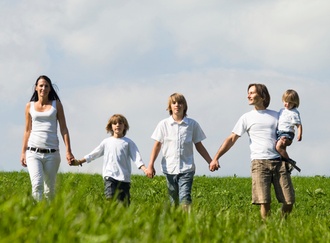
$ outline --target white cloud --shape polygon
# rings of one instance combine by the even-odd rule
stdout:
[[[330,5],[327,1],[267,1],[237,1],[231,4],[226,1],[186,2],[168,1],[164,2],[134,1],[59,1],[51,3],[37,1],[17,1],[12,4],[2,4],[1,15],[0,49],[1,53],[1,70],[7,70],[0,75],[2,79],[11,75],[13,82],[18,83],[25,77],[33,77],[52,68],[59,63],[64,66],[66,61],[79,63],[84,68],[116,67],[120,64],[124,68],[127,63],[139,65],[146,55],[152,55],[160,58],[170,52],[169,62],[179,65],[183,63],[200,67],[225,65],[223,66],[270,68],[292,72],[321,71],[327,69],[330,36],[327,27],[330,23],[328,12]],[[64,55],[55,60],[56,51]],[[148,64],[142,68],[146,68],[152,64]]]
[[[177,40],[179,56],[194,60],[198,64],[216,60],[229,62],[234,65],[248,65],[252,62],[259,67],[268,66],[285,70],[300,71],[325,69],[329,59],[329,45],[330,33],[327,28],[330,20],[327,13],[330,7],[328,1],[309,1],[302,4],[295,1],[278,1],[268,2],[254,1],[249,3],[227,5],[222,2],[218,4],[212,4],[208,7],[191,9],[191,11],[183,11],[174,18],[163,18],[163,22],[167,23],[168,28]],[[166,12],[164,16],[170,16]]]

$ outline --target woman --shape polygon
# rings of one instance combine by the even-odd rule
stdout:
[[[74,157],[71,151],[69,132],[66,123],[63,107],[57,94],[53,87],[51,80],[47,76],[41,75],[36,81],[35,86],[35,90],[30,100],[27,104],[25,110],[25,120],[26,118],[21,158],[21,162],[22,166],[27,167],[29,172],[32,186],[32,196],[37,201],[42,200],[44,192],[46,199],[54,198],[55,191],[55,185],[57,172],[61,161],[59,150],[59,140],[57,134],[57,121],[60,126],[60,131],[66,147],[66,158],[70,164]]]

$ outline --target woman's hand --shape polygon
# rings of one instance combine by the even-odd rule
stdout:
[[[22,153],[20,161],[22,166],[25,167],[27,167],[26,160],[26,153]]]

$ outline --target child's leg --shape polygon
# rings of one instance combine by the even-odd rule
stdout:
[[[118,182],[114,179],[110,177],[105,177],[104,180],[104,193],[107,200],[112,200],[116,192],[116,190]]]
[[[167,186],[170,199],[171,204],[178,205],[179,203],[179,193],[178,180],[178,176],[180,175],[175,175],[165,174],[167,181]]]
[[[131,205],[130,204],[130,183],[126,182],[119,182],[118,184],[117,191],[118,189],[117,199],[118,201],[123,203],[127,206]]]
[[[286,147],[291,145],[292,144],[292,140],[289,138],[285,136],[283,136],[277,141],[276,145],[276,149],[279,153],[280,154],[282,159],[286,162],[290,162],[287,164],[287,168],[290,173],[293,169],[292,163],[295,164],[297,163],[291,159],[290,158],[286,150]],[[296,168],[299,172],[300,170],[297,166]]]
[[[286,150],[286,147],[290,145],[292,142],[293,141],[289,142],[291,141],[287,138],[283,136],[279,138],[276,143],[276,149],[281,156],[282,158],[287,159],[289,158],[289,156]]]
[[[179,189],[179,200],[180,204],[182,204],[184,208],[188,206],[192,203],[192,199],[191,195],[193,180],[195,172],[196,171],[192,171],[187,173],[181,174],[180,173],[178,181]]]

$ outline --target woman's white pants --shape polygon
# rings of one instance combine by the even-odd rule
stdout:
[[[55,189],[56,177],[59,167],[61,159],[59,151],[52,153],[39,153],[32,151],[27,150],[26,153],[26,160],[32,186],[32,194],[33,198],[37,201],[41,201],[44,193],[46,199],[52,199],[55,195]]]

